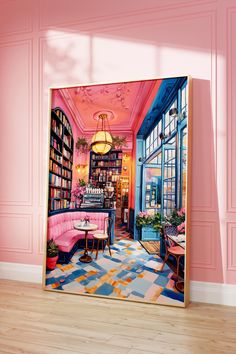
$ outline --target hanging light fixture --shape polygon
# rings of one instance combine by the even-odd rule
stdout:
[[[114,117],[112,112],[110,111],[101,111],[103,112],[98,112],[94,114],[94,118],[98,120],[96,131],[92,138],[91,148],[94,152],[98,154],[103,155],[110,151],[112,147],[112,138],[108,121],[108,116],[112,116],[112,118]]]
[[[177,118],[178,120],[182,120],[181,119],[186,117],[186,112],[184,111],[181,113],[180,114],[177,108],[171,108],[169,111],[169,116],[172,118]]]

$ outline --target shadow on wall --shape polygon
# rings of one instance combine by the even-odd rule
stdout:
[[[206,80],[193,79],[193,108],[192,131],[192,162],[190,168],[192,168],[191,219],[192,219],[191,246],[191,279],[209,281],[210,278],[212,282],[223,282],[223,258],[221,240],[220,215],[216,176],[216,148],[214,138],[216,133],[215,116],[212,111],[211,92],[210,81]]]

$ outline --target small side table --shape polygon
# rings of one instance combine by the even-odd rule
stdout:
[[[75,224],[74,227],[77,230],[84,231],[85,233],[85,246],[84,253],[79,259],[80,261],[84,263],[88,263],[92,262],[92,260],[91,256],[88,255],[88,238],[87,240],[88,232],[90,231],[94,231],[98,229],[98,227],[96,224],[92,224],[88,223],[84,225],[81,225],[81,223],[77,223],[79,224]]]

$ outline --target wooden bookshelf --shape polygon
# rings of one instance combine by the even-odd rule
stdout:
[[[114,196],[114,201],[116,201],[116,193],[117,183],[119,179],[122,172],[122,157],[123,155],[121,150],[112,150],[104,155],[99,155],[92,152],[90,154],[90,171],[89,176],[96,185],[101,188],[105,187],[107,182],[112,182],[115,191]]]
[[[68,119],[63,111],[59,108],[56,108],[51,111],[50,149],[49,168],[49,205],[48,209],[49,213],[53,211],[65,209],[69,208],[71,199],[72,178],[73,158],[73,153],[74,143],[72,129]]]

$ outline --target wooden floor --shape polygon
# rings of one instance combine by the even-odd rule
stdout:
[[[141,354],[161,353],[165,354],[172,353],[190,354],[217,353],[236,353],[236,308],[230,307],[201,304],[192,304],[186,309],[136,303],[83,296],[71,295],[43,291],[39,285],[4,280],[0,280],[0,353],[61,354],[81,353],[92,354],[102,353],[113,354]]]

